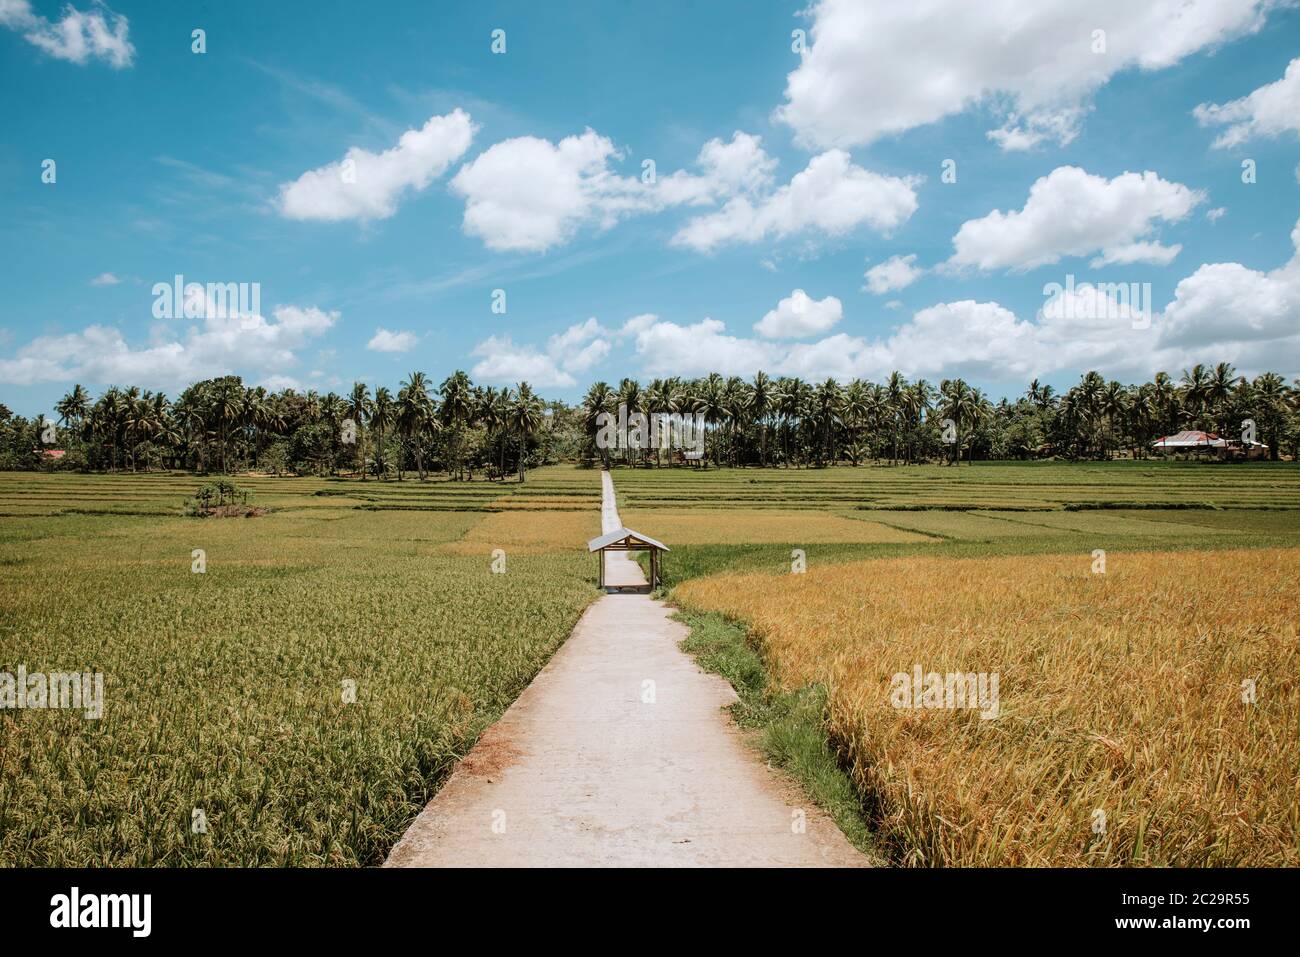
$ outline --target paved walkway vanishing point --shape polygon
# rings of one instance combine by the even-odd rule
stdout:
[[[862,866],[868,863],[829,819],[746,746],[723,707],[736,699],[726,680],[702,671],[678,645],[688,632],[669,617],[672,609],[644,594],[606,594],[588,608],[568,640],[499,721],[489,728],[393,849],[384,866]],[[640,566],[624,552],[607,556],[607,584],[645,584]],[[610,474],[602,471],[604,531],[620,527]]]

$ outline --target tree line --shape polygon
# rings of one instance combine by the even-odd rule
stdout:
[[[110,387],[95,399],[79,384],[58,401],[52,417],[22,418],[0,404],[0,467],[102,470],[185,469],[203,473],[255,470],[275,474],[355,474],[363,480],[423,480],[436,471],[453,479],[525,480],[527,469],[553,461],[655,466],[677,461],[660,449],[611,450],[596,443],[601,413],[698,413],[705,422],[705,465],[806,467],[873,462],[906,463],[992,459],[1145,457],[1155,438],[1189,428],[1235,438],[1249,418],[1275,461],[1283,451],[1295,459],[1300,439],[1300,379],[1290,384],[1273,372],[1246,379],[1228,363],[1185,369],[1177,380],[1163,372],[1142,384],[1125,385],[1090,371],[1062,395],[1035,379],[1022,396],[995,402],[960,377],[933,384],[894,372],[885,380],[811,383],[796,377],[674,377],[592,384],[578,405],[542,400],[525,381],[510,389],[476,385],[460,370],[434,388],[424,373],[412,372],[394,391],[358,382],[345,394],[245,386],[239,376],[222,376],[192,384],[175,398],[138,388]]]

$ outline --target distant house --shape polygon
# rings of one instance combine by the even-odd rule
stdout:
[[[1223,438],[1213,433],[1194,430],[1185,430],[1172,435],[1163,437],[1152,443],[1152,448],[1157,451],[1173,453],[1210,453],[1222,458],[1253,458],[1268,454],[1268,445],[1258,442]]]
[[[1201,431],[1188,431],[1184,430],[1170,436],[1161,437],[1152,444],[1156,450],[1177,450],[1181,451],[1204,450],[1227,447],[1227,441],[1212,433]]]

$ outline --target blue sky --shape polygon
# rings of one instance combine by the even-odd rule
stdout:
[[[415,368],[437,380],[459,367],[483,382],[530,381],[548,396],[574,400],[595,378],[719,372],[881,378],[892,368],[933,381],[960,374],[995,395],[1019,393],[1032,376],[1066,387],[1089,367],[1131,382],[1197,361],[1233,360],[1242,371],[1300,374],[1300,262],[1293,261],[1300,193],[1300,12],[1295,6],[1255,0],[1116,2],[975,5],[937,0],[920,12],[873,0],[827,0],[805,11],[786,3],[536,4],[175,3],[0,0],[0,343],[0,401],[27,415],[47,411],[70,386],[140,385],[172,393],[195,378],[235,371],[250,383],[344,391],[355,380],[393,386]],[[258,315],[156,319],[154,287],[178,274],[197,283],[258,283]],[[1150,315],[1089,289],[1045,316],[1045,284],[1150,283]],[[206,53],[192,52],[192,30],[206,31]],[[492,52],[492,31],[505,30],[505,53]],[[492,312],[494,290],[505,290],[506,313]],[[44,160],[55,160],[55,182],[42,181]],[[944,160],[955,161],[956,182],[943,181]],[[1243,182],[1243,160],[1254,161],[1255,182]]]

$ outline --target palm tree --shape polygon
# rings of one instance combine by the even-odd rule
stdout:
[[[644,403],[648,413],[658,416],[667,416],[679,411],[682,399],[677,380],[671,377],[666,379],[654,379],[646,391]],[[664,444],[662,440],[655,444],[656,467],[661,464],[661,451]]]
[[[376,457],[379,476],[384,481],[387,477],[387,471],[383,460],[384,438],[384,432],[395,424],[397,413],[397,407],[388,388],[382,386],[376,388],[370,419],[371,427],[376,431],[377,439]]]
[[[472,386],[468,377],[463,371],[457,370],[440,384],[439,393],[441,397],[440,414],[441,424],[450,431],[449,446],[449,464],[455,467],[457,480],[463,478],[460,459],[460,436],[462,430],[472,417],[473,411]]]
[[[425,481],[426,475],[423,466],[423,439],[433,427],[434,412],[426,375],[417,371],[410,374],[399,390],[397,421],[398,428],[413,448],[417,464],[417,474],[420,481]]]
[[[1229,362],[1219,362],[1210,374],[1204,390],[1204,400],[1215,413],[1215,429],[1221,435],[1227,434],[1226,406],[1236,387],[1244,380],[1238,376],[1234,367]]]
[[[816,388],[814,402],[816,430],[816,459],[819,467],[825,463],[825,456],[828,451],[832,461],[835,455],[834,444],[834,434],[835,424],[839,421],[842,392],[838,383],[833,378],[829,378]]]
[[[529,437],[541,427],[543,416],[542,401],[535,395],[527,382],[520,382],[509,408],[509,423],[519,436],[518,478],[520,483],[525,482],[526,456]]]
[[[710,425],[716,426],[727,414],[724,392],[724,386],[721,376],[712,372],[707,378],[698,382],[695,390],[688,401],[691,411],[703,415],[707,432]],[[714,462],[719,464],[716,446],[716,430],[715,433]]]
[[[890,376],[885,387],[888,401],[888,410],[892,442],[891,451],[891,465],[897,464],[897,455],[899,431],[899,424],[902,412],[902,399],[903,391],[906,386],[906,379],[897,371],[893,371]]]
[[[55,405],[55,410],[59,415],[61,421],[70,428],[79,430],[88,413],[90,405],[89,395],[82,385],[78,384]]]
[[[760,426],[760,467],[767,467],[767,434],[770,417],[779,400],[779,390],[766,373],[760,370],[755,375],[750,391],[750,411]]]
[[[778,387],[780,397],[778,401],[778,410],[784,422],[784,458],[787,465],[792,461],[790,446],[790,437],[796,431],[796,421],[801,432],[806,414],[811,409],[813,393],[812,387],[799,378],[795,377],[782,380]]]
[[[854,379],[843,393],[842,413],[845,424],[849,431],[849,447],[852,464],[856,467],[859,463],[860,445],[858,435],[867,422],[873,410],[869,385],[859,379]]]
[[[366,385],[361,382],[354,382],[348,401],[347,411],[350,419],[354,422],[357,434],[360,439],[359,452],[361,475],[363,482],[367,479],[366,454],[366,439],[364,427],[371,415],[373,408],[373,404]]]
[[[961,377],[954,380],[942,380],[939,387],[941,398],[940,411],[943,416],[953,422],[956,430],[956,440],[953,447],[956,453],[955,461],[959,463],[964,436],[973,426],[979,414],[979,396]]]
[[[1205,410],[1210,380],[1210,374],[1203,364],[1197,363],[1190,371],[1184,370],[1182,374],[1181,385],[1183,408],[1194,426],[1201,426],[1200,420]]]
[[[589,388],[582,402],[583,423],[586,434],[591,438],[601,457],[604,469],[609,469],[609,450],[600,446],[596,440],[599,428],[598,419],[603,414],[612,414],[615,398],[615,394],[606,382],[598,381]]]
[[[489,436],[495,438],[499,452],[498,471],[499,478],[504,482],[505,476],[505,456],[507,441],[507,432],[510,421],[509,417],[511,393],[507,388],[498,389],[488,386],[479,394],[477,406],[478,419]]]
[[[752,400],[752,394],[744,381],[738,376],[728,378],[723,388],[723,403],[730,421],[730,436],[729,441],[731,465],[736,468],[738,462],[738,433],[740,425],[747,417]]]
[[[1167,434],[1176,431],[1178,408],[1178,394],[1170,376],[1164,370],[1156,373],[1152,383],[1151,398],[1157,414],[1160,418],[1162,430]]]
[[[1257,415],[1261,429],[1261,433],[1269,447],[1269,457],[1271,461],[1279,461],[1279,450],[1282,440],[1288,399],[1294,402],[1299,393],[1292,391],[1289,395],[1284,379],[1279,375],[1270,372],[1261,374],[1251,383],[1255,404],[1259,411]]]
[[[1129,401],[1128,393],[1124,386],[1117,381],[1111,381],[1104,388],[1098,396],[1098,411],[1105,420],[1106,424],[1106,442],[1103,446],[1103,455],[1109,457],[1110,445],[1113,440],[1115,423],[1123,419],[1127,412]]]
[[[922,423],[931,408],[934,393],[931,386],[925,378],[921,378],[903,391],[902,406],[909,430],[908,459],[909,463],[915,461],[915,442]]]

